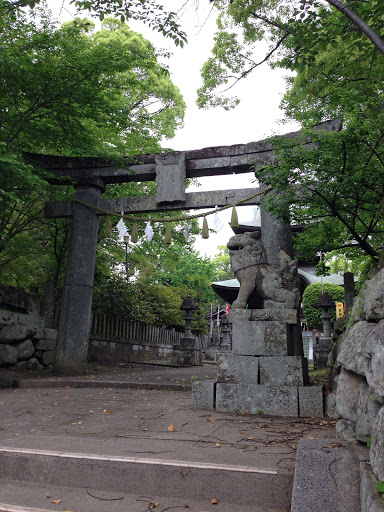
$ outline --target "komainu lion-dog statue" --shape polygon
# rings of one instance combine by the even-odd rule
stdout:
[[[283,250],[279,254],[280,265],[279,270],[268,264],[266,252],[262,241],[260,232],[245,232],[231,237],[227,245],[230,255],[231,267],[240,284],[238,296],[232,305],[232,309],[245,309],[251,294],[255,290],[258,296],[264,300],[264,308],[279,309],[295,309],[299,307],[300,296],[298,285],[298,272],[296,260],[292,260]]]

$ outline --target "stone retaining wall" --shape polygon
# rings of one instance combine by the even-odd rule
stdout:
[[[341,340],[335,368],[337,374],[333,382],[333,390],[336,394],[336,413],[340,418],[337,424],[337,434],[340,439],[349,442],[365,442],[370,445],[369,456],[370,466],[364,465],[364,472],[361,483],[362,512],[372,511],[371,505],[373,497],[378,502],[377,497],[372,496],[372,481],[384,480],[384,268],[371,278],[365,285],[356,299],[351,313],[351,317],[346,331]],[[367,471],[372,471],[371,477],[367,478]]]
[[[38,370],[49,369],[52,367],[54,351],[56,344],[57,334],[56,330],[44,327],[44,318],[36,315],[17,313],[5,310],[0,310],[0,367],[5,367],[11,369],[22,369],[38,371]]]

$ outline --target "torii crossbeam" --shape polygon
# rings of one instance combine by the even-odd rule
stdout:
[[[75,184],[77,202],[55,202],[46,204],[45,216],[49,218],[72,217],[72,228],[58,332],[58,338],[54,366],[54,372],[64,374],[82,374],[86,368],[92,301],[94,272],[98,226],[98,216],[103,214],[102,210],[115,212],[138,213],[211,208],[230,205],[257,193],[259,189],[248,189],[185,193],[185,178],[244,173],[263,168],[275,162],[275,153],[272,144],[266,140],[245,144],[155,155],[142,155],[128,159],[126,168],[118,167],[111,162],[96,158],[83,158],[29,154],[24,155],[27,160],[49,171],[48,182],[56,184]],[[106,184],[130,182],[157,181],[157,196],[111,199],[102,199]],[[274,239],[267,250],[272,261],[274,252],[283,249],[290,253],[290,227],[278,221],[264,211],[262,217],[262,230],[274,233]],[[339,131],[340,121],[330,121],[316,126],[320,130]],[[283,136],[294,139],[300,138],[301,132],[293,132]],[[260,198],[256,197],[243,203],[247,205],[259,204]],[[299,143],[311,145],[311,139],[305,139]],[[92,209],[80,203],[87,203]]]

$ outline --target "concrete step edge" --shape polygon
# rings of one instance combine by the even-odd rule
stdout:
[[[56,512],[58,511],[53,511],[53,509],[48,509],[34,508],[22,506],[16,506],[8,504],[0,503],[0,512]]]
[[[256,473],[266,475],[277,475],[278,471],[271,469],[261,469],[256,467],[225,464],[219,464],[190,461],[171,460],[151,458],[119,456],[105,456],[98,454],[64,452],[45,450],[24,449],[4,447],[0,447],[0,453],[12,453],[20,455],[39,455],[51,457],[73,459],[81,459],[83,463],[87,461],[93,464],[99,461],[120,462],[139,464],[158,465],[185,468],[190,468],[205,469],[223,471],[230,471],[248,473]]]

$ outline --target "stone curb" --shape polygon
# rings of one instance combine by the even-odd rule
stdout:
[[[192,391],[192,384],[182,384],[160,383],[145,382],[98,380],[80,380],[62,379],[58,380],[54,379],[15,379],[14,383],[14,387],[21,388],[63,388],[67,387],[76,388],[103,388],[136,389],[147,389],[171,391]]]

